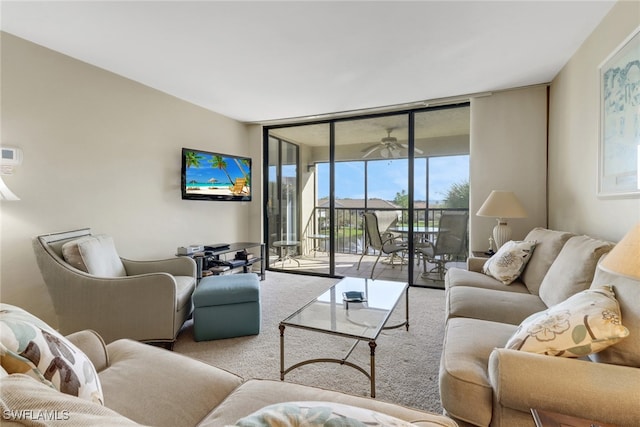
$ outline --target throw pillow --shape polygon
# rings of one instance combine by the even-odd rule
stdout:
[[[583,235],[571,237],[565,244],[547,272],[539,287],[539,296],[546,306],[550,307],[563,301],[573,295],[590,287],[594,277],[597,264],[600,259],[614,247],[612,243]]]
[[[586,290],[574,295],[563,302],[538,313],[531,315],[521,323],[514,334],[508,341],[505,348],[555,356],[570,357],[582,357],[602,350],[629,335],[628,329],[621,324],[621,317],[619,305],[611,286],[605,286]]]
[[[76,268],[93,275],[105,277],[122,277],[126,276],[126,271],[122,262],[116,250],[112,237],[104,235],[94,235],[79,238],[65,243],[62,247],[62,254],[66,262]]]
[[[495,278],[504,284],[508,285],[518,278],[524,269],[532,254],[536,245],[536,241],[508,241],[490,258],[486,261],[483,267],[483,272]]]
[[[287,427],[295,427],[304,425],[325,426],[342,426],[346,427],[365,426],[392,426],[415,427],[413,424],[391,416],[371,410],[332,402],[320,402],[310,401],[308,402],[288,402],[266,406],[250,415],[237,421],[235,426],[242,427],[266,427],[270,426]]]
[[[45,384],[61,392],[82,398],[97,403],[103,404],[103,395],[101,385],[96,371],[92,363],[86,355],[68,340],[44,322],[22,309],[8,304],[0,304],[0,362],[2,366],[9,374],[22,373],[32,377]]]

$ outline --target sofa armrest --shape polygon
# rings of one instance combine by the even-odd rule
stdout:
[[[83,330],[71,334],[66,337],[70,341],[84,353],[92,362],[97,372],[104,370],[109,364],[108,354],[105,343],[98,333],[92,330]]]
[[[494,395],[494,414],[504,408],[528,413],[531,408],[548,410],[572,416],[625,426],[637,425],[640,415],[640,369],[636,368],[558,357],[542,355],[507,349],[494,349],[489,360],[489,375]]]
[[[121,259],[129,276],[161,272],[168,273],[174,276],[190,276],[195,278],[197,270],[196,263],[193,259],[189,257],[182,256],[178,257],[159,260],[140,261],[121,258]]]
[[[470,256],[472,257],[468,257],[467,262],[467,269],[470,271],[478,272],[482,273],[483,269],[482,269],[484,265],[488,258],[476,257]]]

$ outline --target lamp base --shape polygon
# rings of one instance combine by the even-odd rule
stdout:
[[[506,221],[502,219],[498,219],[498,224],[494,227],[493,232],[493,236],[496,246],[496,250],[500,249],[502,245],[511,239],[512,229],[508,226]]]

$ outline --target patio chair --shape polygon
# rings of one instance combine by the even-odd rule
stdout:
[[[467,239],[468,211],[446,211],[441,214],[438,232],[436,236],[435,243],[428,240],[416,248],[416,254],[423,260],[423,277],[428,278],[429,273],[437,273],[438,280],[443,280],[446,272],[446,263],[451,261],[457,256],[466,254],[467,250]],[[436,265],[427,273],[427,262]]]
[[[402,265],[404,261],[404,253],[407,249],[407,242],[397,242],[398,237],[390,233],[385,233],[381,234],[378,225],[378,219],[375,213],[364,213],[363,216],[365,228],[365,247],[358,263],[357,269],[359,270],[363,257],[367,254],[370,248],[378,251],[378,255],[372,267],[370,278],[373,278],[375,268],[382,254],[391,255],[391,264],[394,268],[393,257],[400,253],[401,257],[400,267],[402,270]]]

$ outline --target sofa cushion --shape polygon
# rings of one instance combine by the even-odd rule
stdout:
[[[529,293],[528,289],[521,281],[517,279],[508,286],[504,285],[496,279],[479,272],[465,270],[461,268],[453,267],[449,268],[445,277],[445,288],[449,290],[455,287],[461,286],[466,287],[473,287],[489,289],[502,290],[512,292],[525,293]]]
[[[526,241],[536,241],[536,247],[528,263],[521,276],[521,279],[531,294],[538,295],[540,286],[550,267],[560,252],[564,245],[574,234],[537,227],[530,231],[524,239]]]
[[[488,426],[492,417],[492,408],[493,394],[488,372],[488,363],[490,355],[494,348],[503,346],[516,329],[514,325],[475,319],[456,318],[448,320],[445,330],[445,337],[441,359],[439,378],[440,394],[443,406],[449,415],[472,424],[480,426]]]
[[[93,275],[104,277],[122,277],[126,276],[126,271],[122,262],[116,251],[113,240],[110,236],[102,235],[94,235],[79,238],[65,243],[62,247],[62,251],[63,257],[69,264],[78,269]]]
[[[449,289],[446,299],[446,318],[462,317],[493,321],[517,325],[530,315],[543,310],[547,308],[538,296],[525,293],[472,287],[459,286]],[[509,290],[510,286],[501,285]]]
[[[598,261],[601,257],[612,249],[614,244],[586,236],[574,236],[567,241],[546,274],[540,286],[539,295],[548,307],[558,304],[573,295],[589,287],[593,279]]]
[[[334,402],[306,401],[286,402],[267,406],[237,421],[234,426],[243,427],[267,427],[271,426],[286,427],[297,427],[302,425],[345,426],[399,426],[412,427],[413,424],[379,412]]]
[[[519,350],[546,355],[568,357],[582,357],[592,353],[596,353],[628,336],[630,332],[621,324],[620,315],[620,309],[613,290],[609,285],[603,287],[585,290],[548,309],[530,316],[521,323],[516,331],[506,344],[504,348]]]
[[[10,374],[23,373],[51,387],[60,392],[79,397],[100,404],[104,402],[101,384],[94,366],[86,355],[68,340],[44,322],[22,309],[8,304],[0,304],[0,360],[3,368]]]
[[[450,418],[370,398],[345,394],[340,392],[275,380],[265,380],[251,379],[240,386],[218,406],[200,423],[198,427],[216,427],[234,423],[238,420],[268,405],[284,402],[306,400],[340,402],[341,404],[360,407],[379,412],[422,426],[446,426],[453,427],[457,425]]]
[[[105,406],[141,424],[159,427],[171,427],[184,425],[195,426],[215,407],[221,403],[242,381],[240,377],[205,363],[171,351],[127,339],[121,339],[107,345],[109,366],[99,373],[105,396]],[[141,379],[135,382],[131,378]],[[140,396],[144,398],[131,398]]]
[[[31,426],[54,425],[99,426],[132,426],[139,425],[131,420],[109,409],[102,405],[60,392],[26,375],[20,374],[14,374],[0,378],[0,390],[2,390],[2,399],[0,399],[0,406],[3,421],[16,421],[23,425]],[[20,414],[21,419],[13,419],[12,414]],[[43,423],[44,419],[50,422]]]
[[[598,268],[592,284],[591,289],[604,285],[612,285],[620,307],[622,322],[630,332],[629,336],[614,345],[607,348],[600,352],[591,355],[590,357],[593,361],[640,368],[640,303],[640,281],[606,272]]]
[[[509,285],[520,276],[527,264],[534,250],[536,243],[535,241],[508,241],[491,257],[486,261],[483,267],[483,272],[495,278],[505,285]]]

